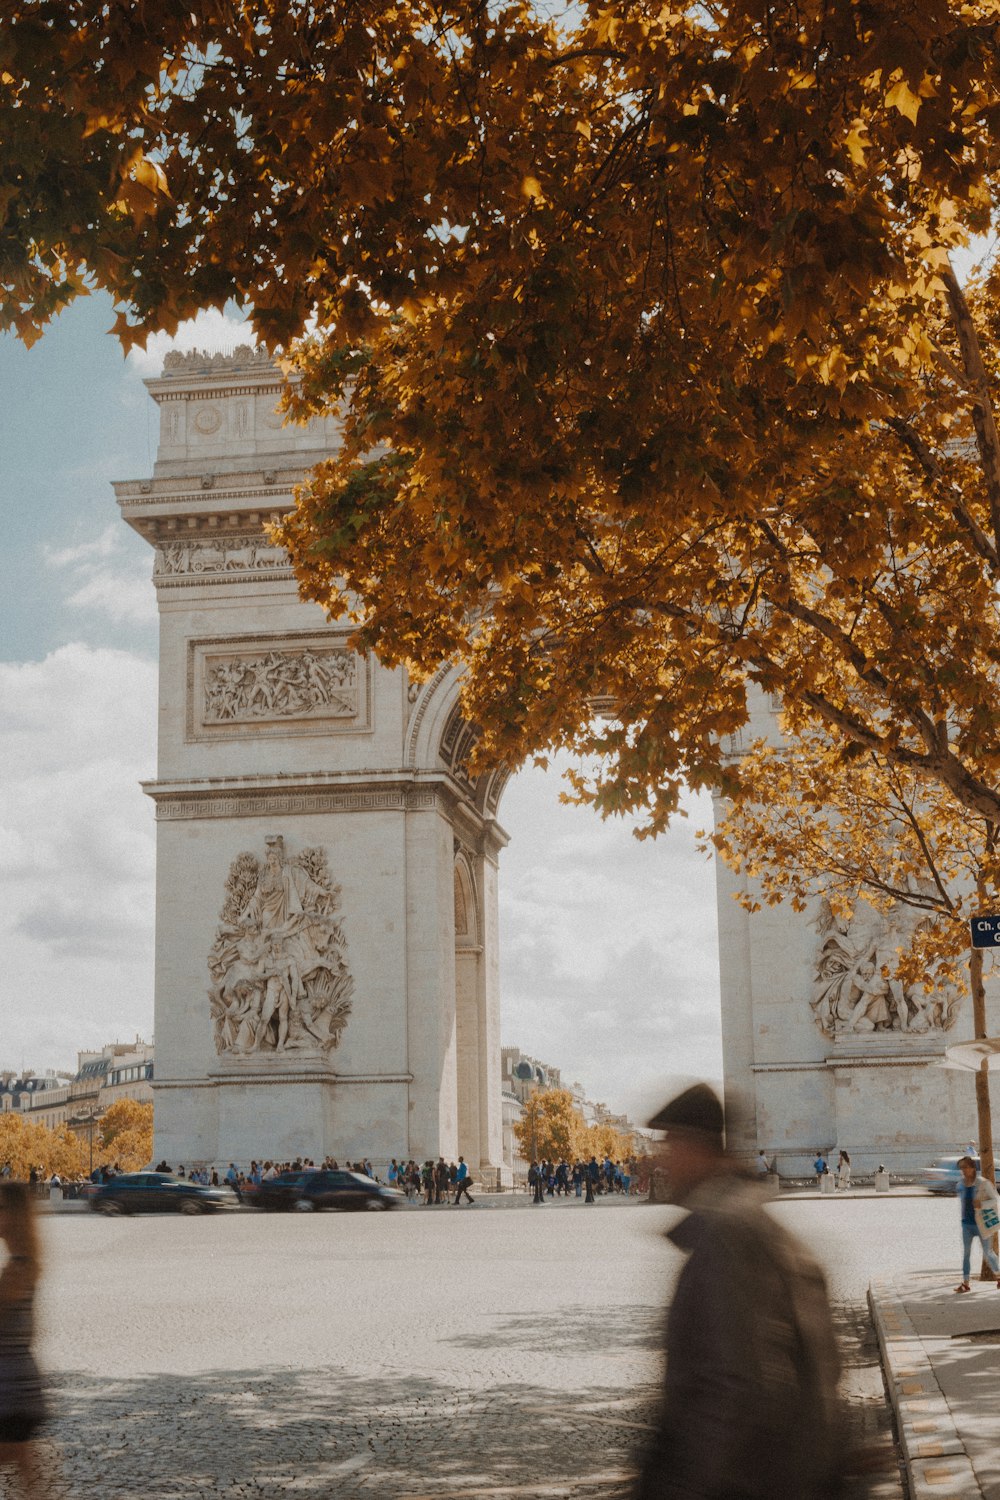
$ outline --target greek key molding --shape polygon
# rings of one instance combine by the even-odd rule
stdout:
[[[908,1067],[926,1067],[937,1063],[944,1054],[923,1052],[905,1055],[831,1057],[821,1061],[796,1063],[753,1064],[750,1071],[755,1074],[796,1073],[800,1072],[833,1070],[845,1068]]]

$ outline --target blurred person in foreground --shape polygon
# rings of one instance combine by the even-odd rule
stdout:
[[[34,1297],[40,1270],[37,1228],[27,1184],[15,1181],[0,1182],[0,1240],[6,1253],[0,1274],[0,1469],[15,1469],[25,1498],[32,1500],[43,1495],[42,1477],[34,1439],[46,1413],[39,1371],[31,1351]],[[44,1494],[52,1495],[51,1475],[46,1476]]]
[[[668,1199],[689,1212],[666,1236],[687,1255],[667,1318],[665,1391],[657,1428],[644,1457],[636,1500],[829,1500],[838,1493],[836,1454],[841,1438],[836,1390],[840,1364],[823,1274],[806,1250],[766,1212],[760,1184],[740,1174],[723,1154],[723,1109],[712,1089],[698,1084],[673,1099],[648,1124],[667,1133],[661,1149]]]

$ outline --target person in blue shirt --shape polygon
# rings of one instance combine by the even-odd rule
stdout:
[[[813,1164],[818,1184],[820,1184],[823,1176],[827,1171],[827,1163],[821,1151],[819,1151]]]
[[[970,1292],[971,1249],[974,1239],[980,1239],[983,1258],[995,1277],[1000,1277],[1000,1264],[992,1247],[992,1239],[1000,1221],[996,1187],[978,1173],[977,1162],[968,1154],[959,1159],[958,1165],[962,1175],[958,1188],[963,1246],[962,1281],[955,1289],[958,1294]]]
[[[467,1165],[464,1161],[464,1157],[460,1156],[456,1171],[455,1183],[457,1190],[453,1206],[459,1206],[463,1193],[470,1204],[474,1204],[474,1200],[469,1192],[469,1170]]]

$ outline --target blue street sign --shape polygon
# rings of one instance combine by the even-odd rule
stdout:
[[[1000,915],[983,915],[970,919],[970,925],[972,944],[974,948],[987,948],[1000,947]]]

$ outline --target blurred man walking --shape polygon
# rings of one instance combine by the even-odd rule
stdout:
[[[687,1255],[666,1323],[667,1377],[658,1428],[644,1459],[636,1500],[830,1500],[834,1494],[839,1361],[825,1284],[820,1270],[802,1246],[767,1214],[760,1186],[735,1172],[723,1152],[723,1111],[717,1096],[705,1085],[695,1085],[667,1104],[648,1124],[667,1133],[663,1153],[669,1199],[690,1211],[667,1235]]]

